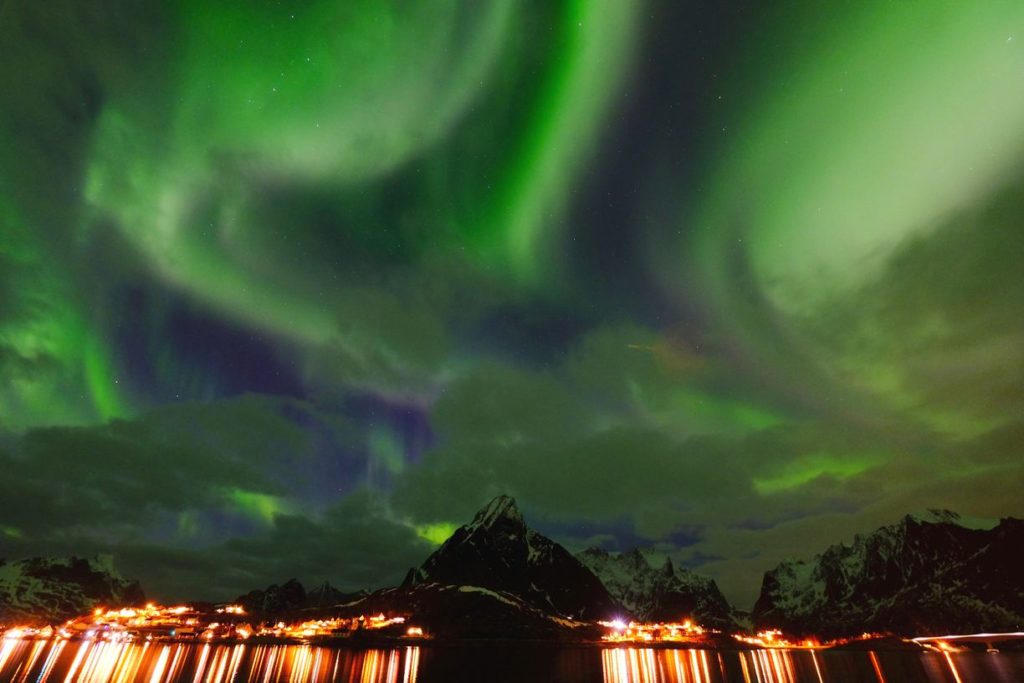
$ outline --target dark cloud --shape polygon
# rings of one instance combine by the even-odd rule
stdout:
[[[365,488],[368,452],[364,435],[342,416],[322,414],[302,402],[248,396],[219,403],[170,406],[131,421],[117,421],[101,427],[35,429],[20,436],[7,435],[0,449],[4,476],[0,489],[5,504],[0,514],[5,552],[18,554],[114,552],[125,571],[144,577],[151,591],[164,596],[226,598],[256,585],[296,575],[305,580],[327,580],[351,588],[381,585],[400,578],[406,567],[419,561],[430,549],[409,524],[391,513],[386,498]]]
[[[394,519],[385,503],[375,494],[365,489],[356,491],[318,516],[284,515],[277,517],[269,530],[201,549],[171,548],[161,546],[127,544],[118,549],[124,569],[149,578],[150,592],[169,598],[199,596],[212,599],[229,599],[252,587],[260,587],[296,576],[308,586],[327,581],[344,590],[357,590],[398,584],[408,568],[420,564],[433,547],[417,536],[412,528]]]

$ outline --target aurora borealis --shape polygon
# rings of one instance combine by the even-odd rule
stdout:
[[[570,548],[656,546],[680,564],[714,577],[741,608],[752,602],[764,569],[922,508],[947,508],[978,517],[1024,516],[1024,8],[1016,2],[683,3],[599,0],[400,3],[375,0],[102,2],[6,0],[0,14],[0,556],[114,553],[120,569],[159,597],[223,597],[293,576],[355,589],[393,583],[494,494],[514,494],[532,524]]]

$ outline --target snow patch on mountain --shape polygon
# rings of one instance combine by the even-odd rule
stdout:
[[[964,528],[979,530],[991,530],[999,524],[999,519],[965,516],[953,511],[933,508],[907,515],[908,518],[919,523],[942,523],[955,524]]]
[[[507,495],[499,495],[478,512],[473,520],[467,527],[470,533],[474,532],[480,529],[489,530],[499,521],[516,526],[521,526],[525,528],[525,522],[513,498]]]
[[[111,556],[99,556],[91,558],[30,558],[8,562],[0,560],[0,622],[56,623],[92,610],[97,606],[110,607],[142,603],[146,599],[138,583],[124,579],[115,571]]]
[[[637,549],[624,553],[611,553],[598,548],[591,548],[578,553],[577,558],[597,576],[608,590],[634,617],[646,621],[664,621],[691,618],[707,626],[729,630],[735,627],[732,609],[712,579],[698,575],[685,569],[676,569],[670,558],[665,557],[659,567],[650,562],[654,554]]]
[[[935,628],[974,629],[1019,628],[1024,620],[1024,582],[1013,559],[1024,541],[1024,522],[1008,519],[992,525],[990,521],[963,517],[949,511],[931,510],[903,517],[899,522],[853,538],[853,543],[833,545],[810,560],[789,560],[764,575],[761,593],[752,613],[756,625],[779,627],[791,632],[821,635],[847,635],[870,631],[908,633]]]
[[[465,593],[478,593],[483,594],[500,601],[511,606],[518,607],[521,603],[516,601],[497,592],[484,588],[476,586],[459,586],[458,591]]]

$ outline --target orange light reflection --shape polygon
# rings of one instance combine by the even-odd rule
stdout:
[[[871,651],[869,654],[870,659],[879,682],[880,683],[887,683],[879,661],[877,656],[875,652]]]
[[[949,652],[943,652],[943,656],[944,656],[951,672],[956,682],[957,683],[963,683],[956,666]]]

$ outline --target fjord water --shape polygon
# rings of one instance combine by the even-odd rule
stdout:
[[[333,681],[344,683],[537,682],[572,683],[1006,683],[1024,681],[1024,654],[886,652],[712,651],[632,648],[609,648],[508,645],[409,647],[381,650],[356,650],[298,645],[213,645],[170,643],[111,643],[7,640],[0,642],[0,682],[93,683],[144,681],[151,683],[269,683],[273,682],[310,683]]]

